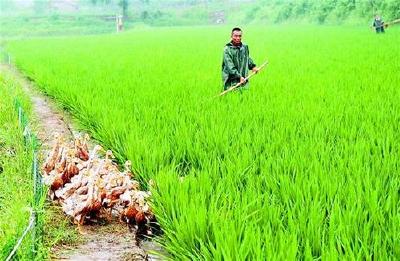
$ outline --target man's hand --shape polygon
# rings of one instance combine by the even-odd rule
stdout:
[[[240,84],[246,83],[244,82],[246,81],[244,77],[241,77],[240,80]]]
[[[259,69],[260,68],[255,67],[251,70],[255,73],[258,73]]]

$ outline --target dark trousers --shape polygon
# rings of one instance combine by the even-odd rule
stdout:
[[[384,33],[385,31],[384,32],[384,27],[383,26],[381,27],[376,27],[376,33]]]

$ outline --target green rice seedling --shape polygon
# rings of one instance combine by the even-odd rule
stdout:
[[[42,91],[53,97],[74,114],[84,128],[107,147],[116,151],[119,159],[132,159],[135,175],[145,183],[150,178],[155,180],[153,208],[165,233],[160,240],[173,258],[208,260],[326,259],[396,259],[400,257],[399,155],[400,69],[399,29],[394,28],[385,35],[376,35],[363,28],[349,27],[252,27],[244,28],[244,39],[250,46],[250,54],[258,64],[268,57],[270,66],[251,80],[249,91],[235,92],[219,99],[212,99],[221,89],[220,70],[223,46],[229,39],[229,27],[165,28],[137,30],[118,35],[26,40],[10,42],[7,47],[14,58],[15,64],[37,83]]]

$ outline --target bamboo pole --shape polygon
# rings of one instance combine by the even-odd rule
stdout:
[[[268,63],[268,61],[265,61],[259,68],[259,69],[257,72],[253,72],[249,75],[247,76],[243,82],[239,82],[239,83],[227,89],[220,93],[217,97],[223,96],[224,95],[236,89],[245,83],[253,76],[264,68]]]
[[[397,19],[390,22],[386,23],[384,23],[385,28],[389,27],[388,26],[400,23],[400,19]]]

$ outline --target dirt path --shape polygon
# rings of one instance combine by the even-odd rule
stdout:
[[[147,253],[143,248],[144,244],[147,251],[153,251],[158,252],[159,248],[155,243],[149,242],[140,243],[136,236],[136,231],[130,231],[127,226],[115,220],[113,222],[101,225],[99,224],[83,226],[83,243],[73,248],[66,246],[58,246],[53,249],[52,256],[53,260],[162,260],[158,257]],[[14,68],[3,64],[0,67],[0,71],[13,76],[21,85],[23,89],[31,98],[34,117],[31,121],[34,131],[42,143],[41,152],[43,158],[45,152],[49,150],[55,141],[55,133],[59,133],[72,140],[75,132],[70,123],[72,122],[71,117],[61,109],[49,98],[40,93],[34,86],[34,84],[27,79],[18,71]]]
[[[134,231],[129,231],[126,226],[121,226],[119,222],[115,222],[107,225],[90,225],[83,228],[85,243],[71,249],[65,246],[56,248],[53,250],[57,253],[53,255],[53,260],[148,260],[149,258],[144,250],[138,247],[138,242],[136,239]]]

